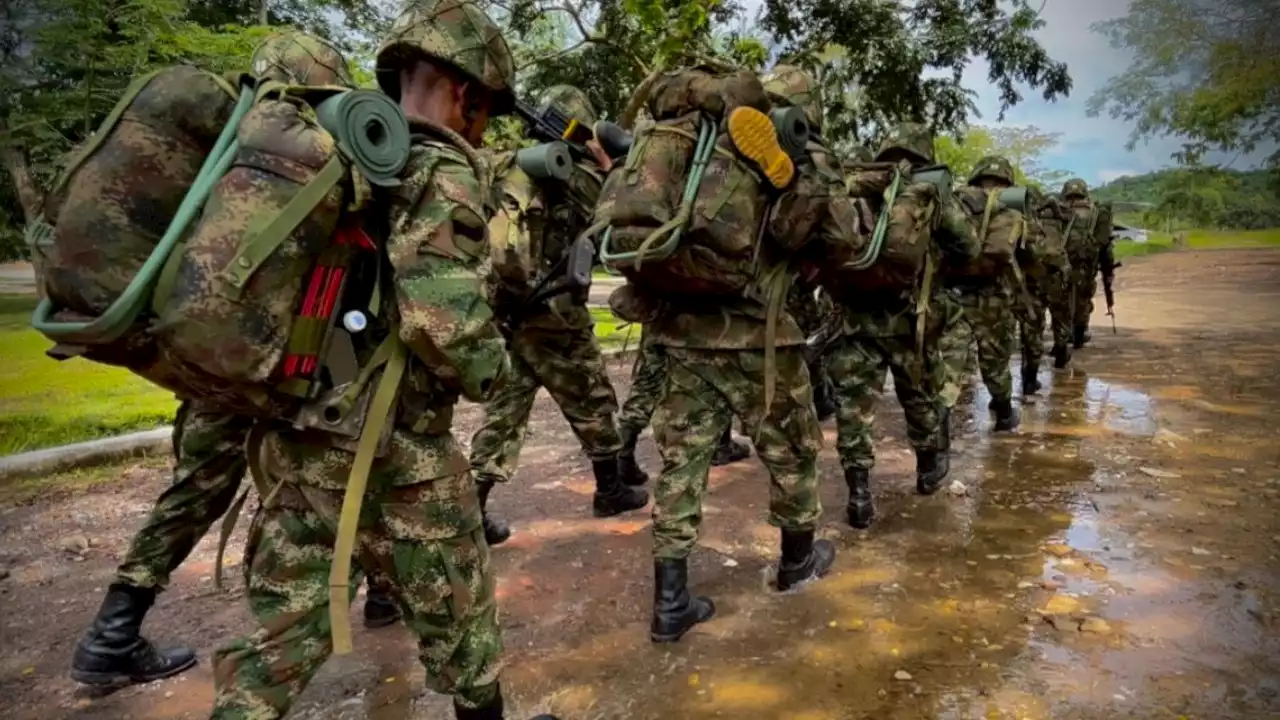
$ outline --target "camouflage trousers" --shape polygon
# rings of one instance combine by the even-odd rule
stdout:
[[[957,321],[949,322],[944,328],[938,347],[945,370],[945,386],[959,388],[965,383],[969,375],[971,345],[976,345],[978,369],[993,401],[998,402],[1012,400],[1012,377],[1010,369],[1015,325],[1013,300],[998,291],[985,289],[976,291],[960,291],[953,294],[962,311]],[[955,402],[947,392],[943,399],[947,407],[953,407]]]
[[[666,384],[654,417],[655,438],[663,460],[663,469],[656,483],[653,515],[654,555],[658,558],[684,559],[693,551],[702,517],[702,506],[713,454],[721,436],[736,415],[752,438],[759,458],[771,475],[769,524],[788,530],[812,530],[822,514],[817,485],[816,456],[822,441],[801,347],[778,348],[776,359],[776,392],[766,415],[764,400],[765,363],[763,350],[723,350],[665,347],[667,375]]]
[[[620,434],[624,438],[638,437],[649,424],[666,383],[666,357],[663,348],[652,342],[648,334],[642,332],[639,349],[632,371],[630,392],[621,410],[618,420]]]
[[[116,582],[134,587],[163,589],[168,583],[170,574],[178,568],[209,529],[231,506],[246,471],[244,444],[253,421],[242,417],[206,411],[185,400],[179,407],[175,420],[173,436],[173,450],[176,460],[173,484],[161,495],[141,528],[134,536],[126,558],[117,569]]]
[[[837,401],[837,448],[842,467],[870,469],[874,466],[874,439],[873,434],[876,406],[884,390],[886,370],[893,375],[895,393],[904,411],[909,442],[916,451],[937,448],[938,410],[941,404],[936,395],[937,353],[935,338],[927,339],[923,355],[919,352],[914,334],[882,336],[858,334],[847,334],[834,343],[828,354],[828,368]]]
[[[125,559],[117,569],[115,582],[135,587],[163,589],[168,583],[170,576],[185,560],[214,523],[228,511],[246,473],[247,465],[244,444],[254,421],[244,417],[200,409],[197,404],[185,401],[178,408],[173,431],[173,450],[176,461],[173,484],[160,497],[140,530],[135,534]],[[389,579],[375,571],[368,580],[371,588],[389,593]]]
[[[1046,329],[1046,318],[1051,326],[1053,346],[1067,346],[1071,340],[1071,305],[1066,291],[1068,279],[1061,275],[1053,275],[1048,278],[1029,285],[1032,306],[1020,322],[1020,339],[1024,367],[1038,367],[1044,355],[1043,337]]]
[[[558,405],[587,455],[594,459],[604,459],[616,455],[622,446],[614,416],[619,408],[614,391],[606,372],[602,354],[591,327],[578,330],[549,331],[532,329],[516,332],[509,343],[511,369],[485,406],[485,422],[474,436],[471,445],[471,465],[477,476],[501,482],[507,482],[514,473],[527,432],[529,418],[539,387],[545,387]]]
[[[1088,329],[1094,308],[1094,296],[1097,290],[1098,280],[1098,273],[1096,265],[1078,270],[1072,269],[1071,291],[1072,317],[1072,326]]]
[[[402,430],[395,431],[389,456],[375,463],[361,513],[350,587],[354,597],[362,568],[375,568],[391,579],[406,628],[416,636],[429,690],[452,695],[465,707],[488,707],[495,698],[500,669],[501,643],[489,549],[484,539],[478,498],[465,459],[447,434],[432,444]],[[272,501],[259,509],[251,527],[246,554],[246,581],[249,604],[260,626],[250,635],[232,642],[216,652],[214,720],[265,720],[283,717],[332,651],[329,616],[329,573],[344,492],[330,480],[348,475],[352,455],[339,449],[284,440],[276,433],[263,444],[263,464],[271,485],[279,487]],[[443,469],[453,474],[436,476]]]

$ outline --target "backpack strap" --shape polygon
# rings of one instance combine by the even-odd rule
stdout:
[[[330,620],[334,655],[350,654],[352,648],[351,629],[349,621],[350,587],[350,573],[360,515],[372,465],[385,427],[391,420],[401,381],[406,370],[408,349],[394,330],[384,341],[388,356],[364,422],[346,489],[339,519],[329,581]]]

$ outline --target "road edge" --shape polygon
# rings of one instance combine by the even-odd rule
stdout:
[[[27,477],[47,475],[75,468],[85,468],[99,466],[132,457],[172,452],[171,440],[172,426],[163,427],[111,437],[30,451],[14,455],[0,457],[0,482]],[[616,349],[602,351],[606,361],[614,360],[624,360],[635,356],[637,350],[633,347],[626,350]]]

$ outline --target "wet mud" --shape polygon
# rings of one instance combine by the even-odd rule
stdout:
[[[652,645],[646,634],[652,589],[648,516],[641,512],[617,521],[590,518],[590,472],[566,425],[546,398],[540,399],[521,471],[493,500],[518,533],[495,553],[508,666],[503,680],[516,718],[547,710],[567,719],[751,718],[788,720],[889,719],[1280,718],[1280,391],[1275,382],[1280,346],[1280,251],[1169,253],[1121,269],[1116,335],[1099,307],[1093,322],[1094,341],[1067,371],[1041,370],[1042,391],[1022,401],[1023,425],[1015,435],[994,436],[980,386],[956,415],[953,469],[944,491],[928,499],[914,495],[913,462],[891,394],[883,401],[873,485],[880,519],[868,532],[844,525],[845,494],[829,422],[822,462],[825,535],[840,547],[835,570],[826,580],[783,596],[768,589],[778,532],[766,524],[767,478],[756,460],[713,470],[699,549],[690,562],[695,591],[713,596],[720,614],[673,646]],[[206,539],[149,618],[146,630],[159,641],[194,642],[205,661],[183,677],[96,696],[63,676],[77,637],[89,620],[132,531],[165,481],[163,468],[143,467],[107,489],[0,510],[0,653],[0,703],[16,718],[206,718],[212,691],[207,658],[219,643],[252,627],[233,567],[230,595],[212,589],[212,539]],[[449,718],[447,702],[426,692],[412,642],[400,627],[357,632],[355,653],[327,665],[291,716],[301,718]],[[84,552],[68,552],[63,539],[78,532],[93,541]],[[658,455],[646,436],[641,461],[656,475]],[[474,409],[463,414],[466,437],[477,422]]]

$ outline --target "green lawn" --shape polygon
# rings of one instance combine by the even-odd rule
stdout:
[[[634,349],[639,345],[640,331],[639,325],[625,323],[614,316],[608,308],[591,307],[590,311],[595,323],[595,334],[604,350]]]
[[[173,395],[124,370],[76,359],[58,363],[43,354],[51,344],[27,325],[36,300],[27,296],[0,295],[0,455],[4,455],[155,427],[171,422],[176,405]]]
[[[1280,229],[1244,231],[1192,230],[1187,231],[1187,246],[1191,249],[1217,249],[1280,246]],[[1114,246],[1117,258],[1135,257],[1153,254],[1173,249],[1173,236],[1163,232],[1149,232],[1149,243],[1141,244],[1126,240],[1118,240]]]

